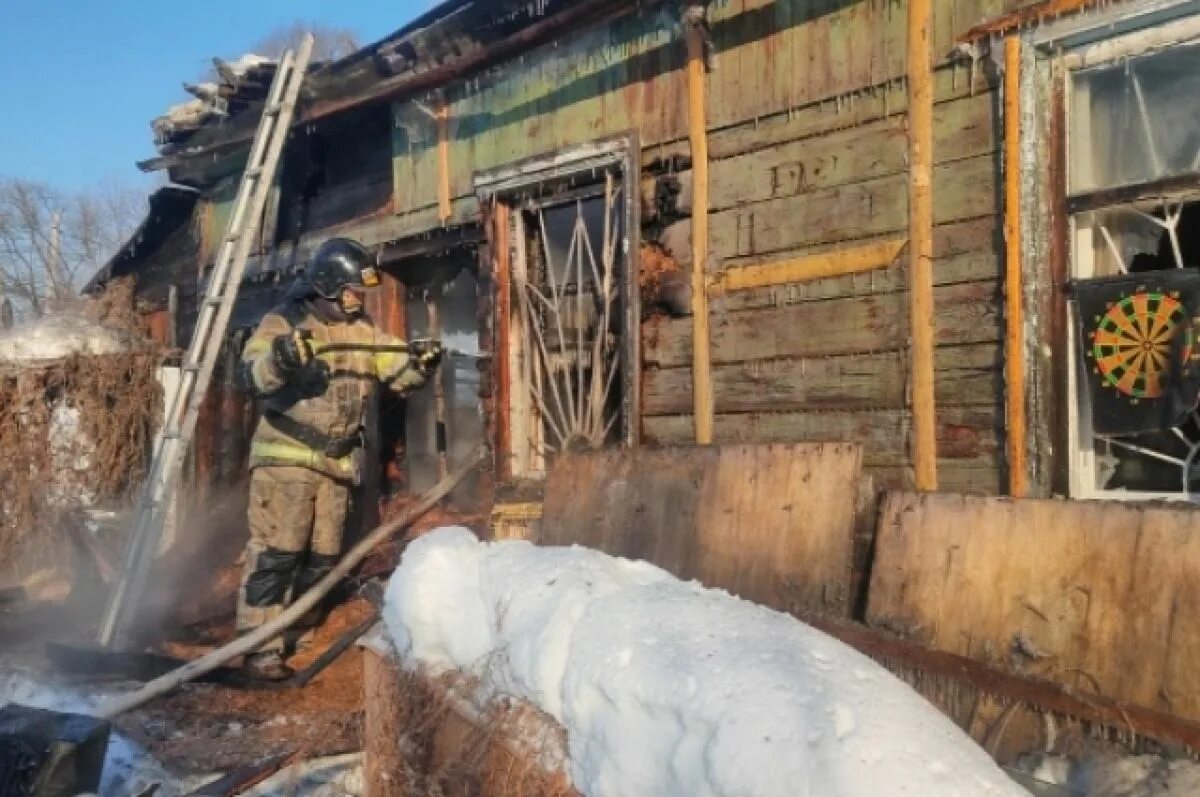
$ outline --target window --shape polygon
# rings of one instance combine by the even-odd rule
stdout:
[[[1069,73],[1068,203],[1075,335],[1071,351],[1072,436],[1071,487],[1075,497],[1113,496],[1183,498],[1200,486],[1192,474],[1193,461],[1200,455],[1200,415],[1195,410],[1195,393],[1180,380],[1179,363],[1191,342],[1191,319],[1200,313],[1200,46],[1186,41],[1164,49],[1124,53],[1118,59]]]
[[[628,255],[636,249],[636,199],[629,201],[627,175],[637,173],[630,165],[630,153],[638,150],[626,140],[582,147],[577,158],[567,153],[476,178],[482,194],[504,205],[511,245],[499,260],[508,299],[498,330],[507,358],[508,406],[497,409],[508,429],[508,470],[516,478],[536,478],[544,474],[547,464],[562,452],[636,443],[639,422],[637,410],[637,291]]]

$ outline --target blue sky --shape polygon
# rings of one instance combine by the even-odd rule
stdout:
[[[133,162],[155,155],[149,123],[170,105],[188,99],[180,83],[199,79],[214,55],[235,58],[273,30],[301,20],[354,31],[364,45],[392,32],[433,4],[428,0],[336,2],[305,0],[2,0],[3,14],[0,18],[0,175],[43,181],[68,190],[105,182],[149,184],[154,178],[140,174]]]

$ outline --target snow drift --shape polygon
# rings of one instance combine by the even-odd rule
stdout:
[[[0,360],[18,362],[40,361],[58,359],[77,354],[88,355],[116,354],[127,350],[130,345],[128,339],[118,331],[101,325],[82,316],[48,315],[0,334]]]
[[[383,620],[406,665],[471,671],[492,694],[512,694],[536,704],[568,729],[571,775],[577,788],[591,797],[740,795],[806,797],[1001,797],[1025,795],[967,736],[907,686],[865,656],[790,617],[693,583],[684,583],[650,564],[615,558],[583,548],[538,548],[521,540],[483,544],[464,528],[443,528],[410,544],[389,587]]]

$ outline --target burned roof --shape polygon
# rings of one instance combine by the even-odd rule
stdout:
[[[180,225],[190,223],[192,211],[198,196],[197,191],[177,186],[165,186],[150,196],[148,214],[129,239],[91,279],[83,289],[83,294],[94,294],[110,281],[132,273],[141,261],[143,253],[156,250]]]
[[[361,105],[434,92],[455,81],[501,63],[562,34],[634,6],[633,0],[447,0],[391,35],[336,62],[312,66],[302,92],[293,124],[306,124]],[[223,112],[209,114],[195,123],[169,131],[160,143],[160,156],[138,163],[143,171],[169,170],[172,181],[193,186],[205,185],[211,174],[219,173],[224,162],[241,157],[253,138],[265,99],[262,86],[269,83],[265,71],[246,83],[229,89],[228,106]],[[220,95],[223,89],[205,88],[206,93]]]

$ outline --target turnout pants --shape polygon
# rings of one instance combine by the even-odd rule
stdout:
[[[245,563],[238,605],[237,624],[239,632],[250,631],[277,617],[288,604],[327,574],[339,560],[350,495],[349,485],[307,468],[280,466],[258,466],[251,475],[248,517],[250,537],[245,553]],[[283,651],[283,639],[278,637],[259,648],[265,651]]]

